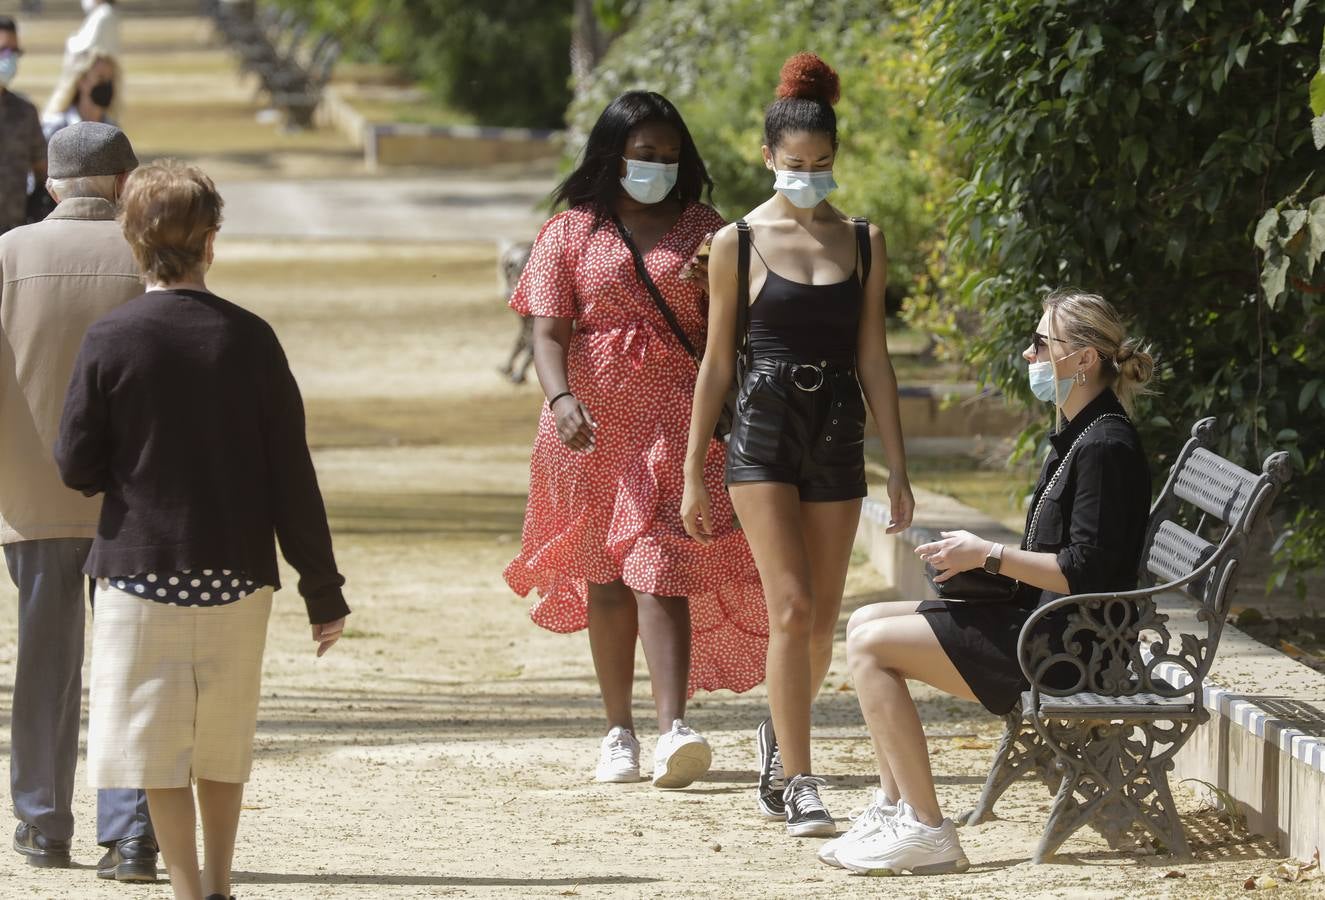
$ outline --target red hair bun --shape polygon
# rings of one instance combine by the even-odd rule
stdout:
[[[793,55],[784,64],[780,73],[780,82],[775,93],[778,99],[795,98],[811,99],[833,106],[840,97],[840,79],[835,70],[814,53],[806,51]]]

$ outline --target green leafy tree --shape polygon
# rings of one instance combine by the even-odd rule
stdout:
[[[447,103],[470,114],[484,125],[560,128],[569,98],[572,0],[392,0],[278,0],[284,5],[297,8],[340,36],[351,51],[400,66]]]
[[[1325,464],[1325,452],[1321,446],[1321,411],[1325,409],[1325,341],[1320,333],[1325,249],[1325,194],[1306,201],[1301,195],[1315,178],[1309,178],[1299,189],[1266,212],[1257,224],[1254,240],[1263,260],[1261,287],[1267,305],[1279,316],[1299,317],[1308,327],[1303,340],[1295,346],[1295,361],[1306,370],[1308,378],[1297,393],[1296,402],[1287,404],[1290,415],[1294,410],[1306,427],[1285,429],[1299,445],[1298,462],[1308,480],[1316,483]],[[1325,518],[1309,505],[1297,510],[1292,525],[1280,542],[1280,553],[1291,568],[1303,569],[1321,565],[1321,551],[1325,546]],[[1309,86],[1314,144],[1317,151],[1325,149],[1325,45],[1322,46],[1318,70]]]
[[[1028,396],[1018,354],[1039,312],[1036,298],[1048,287],[1075,282],[1114,300],[1161,356],[1160,393],[1144,406],[1140,422],[1161,467],[1191,421],[1206,414],[1219,416],[1226,435],[1223,450],[1254,470],[1272,446],[1290,449],[1300,470],[1282,504],[1296,524],[1297,543],[1280,558],[1301,569],[1325,560],[1325,465],[1325,406],[1320,401],[1323,266],[1283,263],[1292,254],[1269,239],[1315,241],[1311,208],[1282,213],[1262,236],[1252,232],[1276,197],[1320,194],[1320,155],[1310,141],[1309,86],[1319,67],[1317,42],[1325,24],[1325,5],[1316,2],[1270,3],[1257,0],[937,0],[933,47],[942,76],[935,95],[952,145],[971,167],[951,200],[947,257],[955,274],[947,302],[979,320],[980,328],[950,331],[964,356],[1012,395]],[[1265,279],[1257,237],[1268,252]]]

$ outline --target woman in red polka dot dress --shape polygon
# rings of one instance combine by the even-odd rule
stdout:
[[[724,446],[714,439],[705,471],[724,527],[709,545],[688,538],[680,517],[684,460],[697,367],[650,296],[616,221],[641,253],[646,271],[694,347],[704,345],[707,307],[704,282],[683,277],[700,243],[724,221],[698,198],[711,182],[681,116],[669,101],[653,92],[631,91],[606,107],[589,136],[583,163],[560,186],[553,199],[569,208],[544,224],[510,305],[518,312],[535,317],[535,363],[546,398],[531,461],[531,483],[520,555],[505,569],[506,582],[521,596],[538,591],[530,616],[540,626],[562,633],[589,628],[590,646],[608,721],[596,773],[598,781],[627,782],[640,779],[639,752],[631,710],[637,633],[649,665],[660,734],[654,757],[653,783],[659,787],[684,787],[708,771],[710,747],[684,720],[686,700],[695,689],[745,691],[763,681],[768,621],[757,570],[722,489]]]

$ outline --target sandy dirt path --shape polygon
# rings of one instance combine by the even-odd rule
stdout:
[[[871,881],[825,868],[813,860],[814,841],[795,841],[753,815],[753,728],[764,714],[764,691],[697,696],[690,719],[715,745],[714,771],[690,790],[659,793],[646,784],[602,787],[590,781],[603,724],[585,636],[555,636],[534,627],[499,575],[516,548],[527,487],[527,454],[541,397],[535,387],[513,388],[495,374],[516,325],[497,297],[493,241],[402,241],[244,239],[223,235],[211,286],[271,320],[286,347],[307,399],[310,433],[354,613],[345,640],[326,659],[314,660],[301,603],[290,588],[279,594],[269,634],[256,758],[236,852],[235,892],[239,898],[604,897],[850,897],[884,892],[901,897],[1240,896],[1245,876],[1274,869],[1274,849],[1263,840],[1238,837],[1179,790],[1197,859],[1179,866],[1157,857],[1112,852],[1088,830],[1072,841],[1057,865],[1028,865],[1051,798],[1037,783],[1016,785],[999,808],[1005,819],[962,833],[974,869],[967,876]],[[973,706],[918,689],[942,802],[951,812],[968,808],[981,785],[1001,724]],[[816,768],[831,779],[827,802],[841,816],[865,800],[873,758],[843,666],[842,645],[816,713]],[[34,870],[12,853],[0,854],[0,898],[169,897],[169,887],[130,888],[96,881],[92,790],[78,785],[74,870]],[[282,173],[302,159],[320,177],[319,152],[349,166],[345,151],[301,136],[292,150],[254,132],[250,112],[227,127],[226,139],[281,155],[279,165],[197,151],[224,171]],[[0,578],[0,684],[11,685],[16,648],[13,587]],[[178,50],[177,59],[159,48],[141,58],[150,76],[166,83],[172,66],[222,71],[215,54]],[[847,609],[891,595],[861,559],[849,581]],[[653,746],[646,673],[640,666],[636,694],[647,767]],[[0,691],[0,763],[8,755],[8,691]],[[148,145],[166,147],[175,132],[144,119]],[[164,25],[163,42],[180,42],[199,32],[188,25]],[[1283,896],[1309,896],[1309,887],[1285,887]],[[511,192],[492,180],[493,203]],[[453,214],[461,226],[468,207],[456,203]]]

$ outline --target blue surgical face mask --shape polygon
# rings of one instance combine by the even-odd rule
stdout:
[[[13,80],[16,75],[18,67],[18,56],[13,53],[0,53],[0,86],[6,86]]]
[[[807,209],[815,207],[821,202],[838,186],[831,170],[807,172],[792,170],[775,170],[774,189],[785,197],[798,208]]]
[[[1075,381],[1073,376],[1059,379],[1055,379],[1054,361],[1047,361],[1032,362],[1028,367],[1028,374],[1031,391],[1037,399],[1046,402],[1057,402],[1059,406],[1065,404]]]
[[[632,198],[641,203],[648,204],[658,203],[666,197],[676,185],[679,171],[679,164],[668,164],[626,159],[627,172],[620,182],[623,188]]]

